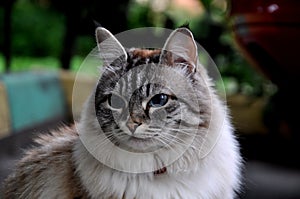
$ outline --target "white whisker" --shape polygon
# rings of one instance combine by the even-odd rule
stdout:
[[[175,135],[169,134],[164,134],[168,136],[161,136],[160,138],[165,140],[169,142],[170,143],[172,143],[172,142],[180,145],[184,147],[189,147],[195,150],[200,152],[200,149],[198,149],[199,147],[194,146],[194,143],[193,145],[194,142],[191,142],[191,143],[184,140]],[[172,146],[170,144],[168,145]]]

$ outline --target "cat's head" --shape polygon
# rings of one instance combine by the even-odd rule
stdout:
[[[205,75],[202,68],[198,67],[198,57],[197,46],[190,30],[186,28],[178,28],[172,32],[161,49],[149,49],[133,48],[127,49],[107,30],[101,27],[96,29],[96,37],[100,56],[103,61],[103,69],[101,77],[98,82],[95,94],[95,109],[98,121],[102,130],[106,136],[114,145],[126,150],[137,152],[151,152],[156,151],[162,148],[167,148],[173,150],[177,147],[187,148],[193,141],[190,139],[199,136],[205,137],[210,118],[210,95],[207,82],[203,78]]]

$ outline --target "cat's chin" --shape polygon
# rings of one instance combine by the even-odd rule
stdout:
[[[153,152],[162,148],[153,138],[148,136],[149,137],[133,136],[129,136],[125,138],[127,139],[123,139],[118,143],[120,143],[119,147],[125,150],[127,150],[133,152],[146,153]]]

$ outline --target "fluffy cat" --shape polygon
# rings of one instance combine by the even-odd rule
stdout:
[[[162,49],[145,49],[135,48],[125,49],[115,37],[105,28],[99,27],[96,31],[96,37],[100,56],[103,61],[103,72],[94,91],[86,102],[79,123],[72,127],[65,127],[48,135],[41,135],[37,140],[39,146],[28,151],[25,156],[17,165],[16,171],[4,182],[5,198],[61,198],[130,199],[232,199],[239,189],[240,181],[241,160],[238,143],[235,139],[226,107],[215,93],[212,82],[208,76],[205,68],[199,63],[197,47],[189,28],[178,28],[171,33]]]

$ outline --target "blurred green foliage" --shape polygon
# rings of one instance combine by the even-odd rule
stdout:
[[[175,8],[171,6],[171,0],[131,0],[128,6],[124,11],[127,15],[128,22],[127,27],[130,28],[155,26],[171,28],[175,28],[188,22],[191,30],[197,40],[208,52],[212,57],[219,69],[225,83],[225,87],[229,93],[243,93],[251,95],[262,95],[269,92],[270,84],[267,80],[251,67],[235,47],[228,22],[226,0],[198,0],[203,10],[198,14],[192,15],[186,10]],[[13,7],[12,20],[12,71],[16,71],[25,70],[29,68],[36,68],[43,67],[51,69],[58,69],[60,65],[59,58],[61,54],[65,30],[65,16],[59,11],[50,6],[37,4],[29,0],[17,0]],[[94,35],[80,35],[76,40],[75,46],[73,50],[74,57],[71,61],[71,69],[76,70],[80,65],[83,59],[95,46]],[[4,68],[4,63],[3,58],[0,54],[0,73]],[[0,52],[3,45],[3,31],[0,31]],[[3,9],[0,7],[0,21],[3,21]],[[3,30],[3,23],[0,23],[0,30]],[[161,4],[158,9],[157,3]]]
[[[57,69],[60,67],[60,63],[59,59],[61,55],[62,48],[65,31],[65,18],[62,12],[58,11],[47,5],[43,5],[37,4],[28,0],[17,0],[13,7],[11,24],[12,28],[11,43],[11,51],[12,55],[11,68],[10,66],[11,71],[21,71],[31,69],[40,69],[44,68],[49,69]],[[91,48],[95,46],[95,42],[93,36],[79,36],[75,42],[75,46],[73,50],[74,56],[71,61],[71,69],[74,70],[80,66],[80,62],[77,60],[81,60],[90,52]],[[4,33],[3,28],[4,12],[3,8],[0,8],[0,53],[3,51],[3,43]],[[4,72],[4,57],[0,54],[0,72]]]
[[[60,12],[47,5],[43,6],[32,2],[28,0],[18,0],[14,5],[12,13],[12,54],[15,56],[27,56],[42,57],[46,56],[59,57],[61,54],[63,39],[65,32],[65,18],[62,12]],[[89,52],[91,47],[95,41],[89,36],[82,36],[77,39],[74,51],[77,54],[84,56]],[[3,46],[3,31],[0,31],[0,46]],[[0,21],[3,22],[4,10],[0,8]],[[0,23],[0,30],[3,30],[3,23]]]
[[[63,26],[64,17],[63,15],[50,9],[46,7],[42,7],[24,0],[18,0],[14,5],[12,13],[12,54],[18,56],[58,56],[61,52],[61,44],[63,36],[64,30],[64,24]],[[0,13],[0,16],[3,17],[3,13]],[[0,33],[3,34],[3,30]],[[0,36],[3,39],[3,35]],[[0,20],[3,21],[2,17]]]
[[[177,9],[169,9],[168,5],[164,11],[158,11],[152,8],[155,1],[146,0],[142,1],[135,0],[131,2],[128,19],[129,21],[130,28],[133,28],[147,26],[156,26],[174,28],[178,27],[188,22],[189,26],[198,42],[207,50],[216,64],[222,76],[226,91],[228,94],[240,93],[259,96],[272,94],[274,92],[274,88],[269,81],[251,66],[244,58],[235,45],[229,23],[228,12],[228,1],[224,0],[198,0],[204,9],[200,15],[192,16],[184,10]]]

